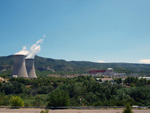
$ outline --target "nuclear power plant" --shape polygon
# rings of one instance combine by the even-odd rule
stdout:
[[[14,66],[13,71],[11,76],[13,77],[17,77],[16,78],[18,77],[29,78],[37,78],[35,71],[34,64],[34,58],[37,52],[38,53],[41,49],[40,43],[44,42],[43,41],[43,39],[41,39],[36,42],[36,43],[31,46],[30,50],[27,50],[26,46],[24,46],[22,50],[18,52],[14,55]]]
[[[12,77],[19,77],[28,78],[28,75],[26,70],[25,59],[25,55],[14,55],[14,66],[12,74]]]
[[[14,66],[12,74],[12,77],[16,77],[31,78],[37,78],[35,71],[34,64],[34,59],[25,59],[25,55],[14,55]]]
[[[25,59],[26,67],[26,68],[28,75],[29,78],[37,78],[35,71],[34,64],[34,59]]]

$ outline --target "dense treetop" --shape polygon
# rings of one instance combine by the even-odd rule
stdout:
[[[132,105],[146,106],[150,106],[150,80],[142,79],[138,79],[133,77],[129,77],[124,80],[122,85],[121,83],[116,81],[112,84],[113,83],[107,81],[103,83],[101,82],[97,82],[94,77],[86,76],[77,76],[79,77],[71,78],[67,78],[59,77],[61,78],[52,77],[48,77],[35,79],[13,78],[9,79],[9,81],[1,83],[0,86],[0,105],[10,105],[9,100],[12,96],[17,96],[21,97],[24,101],[24,105],[27,106],[123,106],[127,103],[130,103]]]

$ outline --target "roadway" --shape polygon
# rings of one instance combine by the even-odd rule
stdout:
[[[122,113],[123,110],[121,109],[99,109],[93,110],[95,109],[87,110],[83,110],[69,109],[66,109],[62,110],[49,110],[49,113]],[[0,109],[0,113],[39,113],[44,109],[25,109],[27,108],[23,109],[6,109],[2,108],[4,109]],[[134,113],[150,113],[150,109],[145,109],[147,110],[133,110]]]

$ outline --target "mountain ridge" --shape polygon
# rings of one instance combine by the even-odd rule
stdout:
[[[87,61],[67,61],[62,59],[58,59],[46,58],[39,56],[35,56],[35,67],[37,71],[48,71],[52,73],[56,73],[60,72],[69,73],[69,72],[74,73],[88,73],[88,71],[93,70],[101,70],[109,68],[113,68],[114,70],[118,72],[135,73],[145,73],[150,74],[150,64],[146,64],[128,63],[99,63]],[[0,56],[0,72],[7,70],[12,70],[13,68],[13,55],[8,55],[10,56]]]

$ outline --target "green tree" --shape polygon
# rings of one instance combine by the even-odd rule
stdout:
[[[14,92],[16,94],[23,93],[25,88],[24,84],[20,83],[16,81],[12,81],[11,83],[14,87],[13,93]]]
[[[45,105],[45,98],[40,95],[36,95],[33,102],[33,106],[40,106]]]
[[[123,83],[122,82],[122,79],[120,78],[116,78],[114,81],[119,84]]]
[[[2,83],[0,81],[0,89],[2,87]]]
[[[94,103],[99,101],[98,97],[97,97],[94,93],[91,92],[87,93],[86,98],[87,102],[91,105]]]
[[[125,108],[122,113],[133,113],[132,108],[128,102],[125,106]]]
[[[54,89],[53,88],[52,86],[41,86],[37,91],[38,94],[47,94]]]
[[[24,101],[22,100],[23,99],[17,96],[12,96],[9,101],[10,101],[11,106],[16,107],[24,107]]]
[[[8,105],[9,103],[9,97],[4,94],[4,92],[0,92],[0,105]]]
[[[136,77],[127,77],[124,81],[125,84],[130,85],[131,83],[135,83],[135,84],[140,80]]]
[[[133,98],[136,104],[142,106],[149,106],[150,104],[150,94],[149,96],[150,92],[150,87],[133,87],[129,89],[128,90],[128,95],[132,98]]]
[[[14,93],[14,87],[12,83],[8,82],[7,82],[3,85],[2,90],[6,93],[4,94],[8,94],[6,95],[10,94]]]
[[[63,90],[59,90],[55,89],[57,90],[52,91],[49,96],[48,103],[47,107],[48,106],[69,106],[70,101],[69,94]]]

